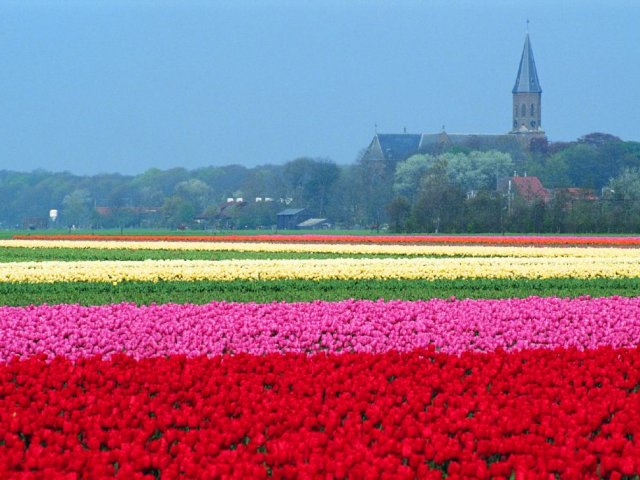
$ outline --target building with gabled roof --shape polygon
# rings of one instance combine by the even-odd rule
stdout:
[[[389,161],[400,161],[405,159],[420,150],[421,135],[417,134],[376,134],[373,139],[368,149],[372,155],[383,158]]]
[[[284,210],[277,213],[276,216],[277,220],[276,224],[278,230],[296,229],[298,225],[309,218],[311,217],[304,208],[289,208]]]
[[[526,202],[530,204],[540,201],[544,203],[549,203],[552,197],[550,191],[544,187],[538,177],[532,176],[513,176],[511,180],[514,192]]]
[[[383,162],[387,171],[393,171],[397,163],[405,160],[412,155],[422,153],[437,154],[454,147],[484,151],[495,150],[511,154],[517,162],[530,147],[532,140],[536,138],[547,140],[541,125],[541,90],[529,35],[527,33],[512,94],[513,98],[513,115],[511,129],[507,134],[463,134],[447,133],[444,128],[438,133],[409,134],[405,132],[400,134],[384,134],[376,132],[363,157],[363,162]]]

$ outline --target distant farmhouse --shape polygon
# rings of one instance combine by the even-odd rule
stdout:
[[[393,171],[397,163],[419,153],[438,154],[455,147],[482,151],[495,150],[511,154],[516,162],[538,142],[546,143],[547,139],[541,123],[541,90],[529,36],[527,33],[514,87],[512,91],[513,103],[513,115],[510,133],[503,134],[449,134],[444,129],[439,133],[409,134],[405,132],[400,134],[376,134],[363,155],[362,162],[383,163],[387,171]]]
[[[326,218],[314,218],[310,216],[310,212],[303,208],[289,208],[277,213],[277,222],[276,226],[277,230],[284,230],[301,229],[316,230],[329,228],[330,226]]]

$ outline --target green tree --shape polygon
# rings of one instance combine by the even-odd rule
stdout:
[[[554,155],[556,161],[560,161],[566,163],[571,185],[586,188],[601,188],[607,181],[611,173],[610,163],[606,159],[601,156],[596,148],[587,144],[576,144]]]
[[[470,233],[489,232],[499,232],[503,230],[505,211],[505,205],[502,196],[494,192],[484,190],[466,200],[464,213],[465,219],[465,230]]]
[[[600,189],[613,177],[619,175],[623,168],[640,167],[640,142],[624,142],[612,135],[600,133],[592,133],[582,137],[576,142],[564,145],[552,154],[551,159],[560,160],[566,165],[570,186]],[[553,182],[547,182],[550,186]]]
[[[395,195],[403,197],[410,202],[415,201],[420,185],[421,180],[427,172],[436,162],[436,157],[426,154],[417,154],[410,157],[406,160],[398,163],[396,167],[393,187],[393,191]]]
[[[218,201],[224,201],[225,198],[233,196],[239,190],[244,190],[243,186],[251,172],[255,169],[250,170],[243,166],[239,165],[229,165],[216,167],[211,166],[197,169],[192,172],[192,177],[200,180],[206,183],[213,191]],[[264,167],[256,167],[257,170]]]
[[[62,202],[63,208],[61,213],[62,221],[66,223],[70,226],[81,227],[86,227],[92,218],[92,199],[90,194],[87,190],[81,189],[77,189],[65,196]]]
[[[405,231],[411,210],[411,204],[404,196],[397,196],[392,201],[387,208],[387,212],[389,217],[390,227],[394,232],[401,232]]]
[[[640,168],[624,168],[618,176],[610,180],[606,187],[603,188],[603,213],[606,223],[612,228],[619,231],[636,232],[640,231]]]
[[[174,189],[174,195],[180,197],[192,206],[196,213],[202,213],[209,203],[212,196],[211,188],[204,182],[198,179],[193,178],[181,182],[176,185]]]
[[[329,194],[326,211],[328,219],[335,224],[344,227],[350,227],[358,223],[363,221],[364,211],[360,194],[362,188],[360,184],[361,178],[358,165],[340,165],[338,178],[332,186]]]
[[[292,198],[295,205],[313,210],[318,215],[325,215],[328,199],[328,195],[332,186],[338,178],[339,174],[339,170],[337,166],[333,161],[326,159],[315,159],[304,157],[296,159],[285,164],[283,170],[283,174],[288,190],[288,197]]]
[[[285,197],[287,193],[285,183],[283,180],[283,167],[274,165],[258,166],[248,171],[243,182],[238,188],[241,192],[241,196],[248,201],[252,201],[258,198],[271,198],[277,201],[278,200]]]
[[[451,183],[456,184],[465,192],[484,190],[497,190],[498,179],[511,175],[514,168],[514,163],[510,154],[496,151],[473,151],[468,154],[459,153],[455,154],[447,153],[437,157],[445,160],[447,164],[447,172]]]
[[[170,228],[177,228],[183,226],[187,226],[191,224],[196,213],[194,206],[182,197],[176,195],[166,198],[161,209],[164,216],[166,225]]]
[[[463,211],[465,196],[459,186],[450,183],[447,163],[444,158],[440,158],[427,172],[422,180],[417,200],[412,210],[412,220],[417,228],[423,231],[434,232],[454,232],[460,230],[461,215]]]
[[[561,188],[568,187],[573,185],[569,172],[569,166],[564,156],[556,154],[541,160],[530,160],[524,164],[524,170],[528,175],[538,177],[543,185],[548,188]]]

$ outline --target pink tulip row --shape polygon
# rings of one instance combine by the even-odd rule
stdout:
[[[501,348],[507,351],[558,347],[592,349],[603,346],[634,347],[640,344],[640,298],[583,298],[571,299],[529,297],[525,299],[491,300],[435,300],[413,302],[399,301],[359,301],[252,304],[216,302],[204,305],[186,305],[170,304],[142,306],[127,303],[101,306],[49,305],[22,307],[0,307],[0,361],[43,353],[51,358],[58,355],[73,359],[96,355],[110,356],[121,351],[137,359],[170,355],[194,356],[244,352],[258,355],[273,352],[292,352],[315,353],[410,351],[431,346],[442,352],[457,354],[467,351],[488,352]]]

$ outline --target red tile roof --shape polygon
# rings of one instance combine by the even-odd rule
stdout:
[[[523,177],[516,177],[518,176],[512,178],[515,190],[523,199],[529,203],[532,203],[538,200],[542,200],[544,203],[548,203],[551,199],[550,192],[545,188],[543,186],[538,177],[533,176]]]
[[[581,200],[594,201],[598,199],[597,194],[591,189],[571,187],[569,188],[559,189],[557,190],[561,192],[565,192],[569,197],[574,200]]]

